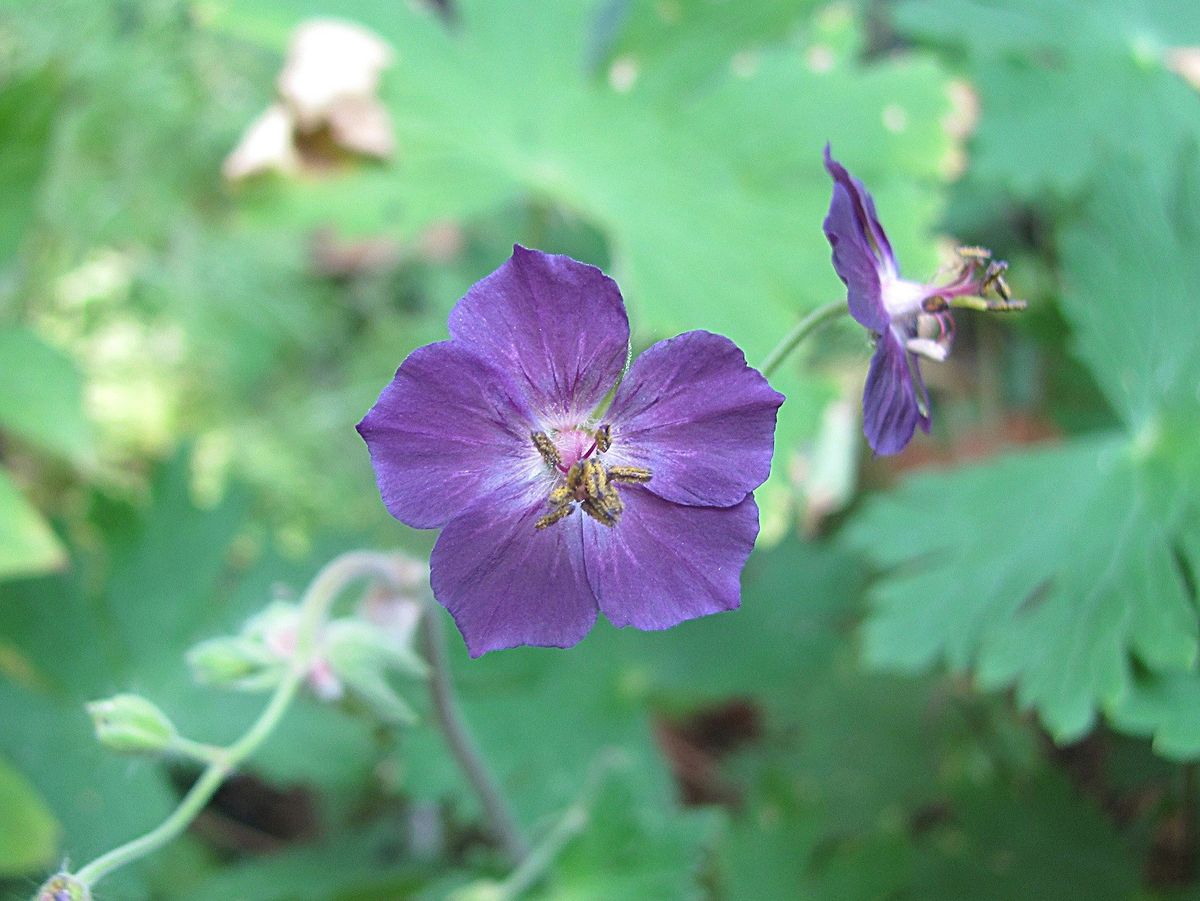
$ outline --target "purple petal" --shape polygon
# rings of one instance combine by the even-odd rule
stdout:
[[[748,366],[740,349],[725,337],[695,330],[655,344],[636,359],[616,393],[605,419],[611,426],[612,448],[604,457],[609,465],[631,465],[650,469],[652,476],[647,488],[660,497],[681,504],[726,507],[736,504],[766,479],[770,469],[777,409],[784,399],[759,372]]]
[[[431,585],[436,599],[451,612],[473,658],[489,651],[523,645],[569,647],[579,642],[593,626],[597,614],[596,599],[584,573],[581,528],[582,513],[578,512],[544,530],[535,529],[535,521],[547,512],[544,500],[524,508],[513,493],[502,493],[480,500],[445,526],[431,554]]]
[[[546,470],[530,440],[532,416],[505,376],[453,341],[433,344],[417,349],[401,364],[395,376],[357,427],[367,444],[383,501],[391,514],[412,528],[442,527],[475,499],[510,483],[533,481]]]
[[[626,509],[615,527],[609,528],[588,519],[583,528],[587,573],[603,612],[616,627],[632,626],[645,630],[666,629],[686,620],[739,607],[740,599],[740,573],[753,547],[758,530],[758,511],[752,496],[747,496],[738,504],[727,507],[699,507],[671,503],[642,488],[631,486],[620,491]]]
[[[825,167],[835,181],[829,211],[823,225],[826,236],[833,250],[833,264],[838,275],[847,286],[850,313],[859,323],[875,332],[883,332],[891,320],[882,298],[881,272],[889,268],[894,273],[896,268],[890,245],[876,215],[873,200],[861,183],[830,156],[830,147],[825,145]]]
[[[866,380],[863,401],[864,431],[871,447],[879,455],[890,455],[900,452],[910,441],[918,420],[928,432],[929,420],[920,413],[908,354],[890,327],[879,338]],[[918,365],[915,359],[911,363],[914,368]]]
[[[512,257],[497,270],[474,285],[450,313],[449,334],[504,371],[514,373],[534,410],[551,420],[566,425],[584,419],[614,385],[625,363],[629,338],[628,321],[618,286],[598,269],[563,256],[547,254],[516,245]]]

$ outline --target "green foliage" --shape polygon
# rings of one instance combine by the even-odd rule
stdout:
[[[86,462],[94,453],[91,428],[83,413],[83,382],[77,367],[69,356],[49,345],[30,330],[21,328],[0,329],[0,359],[4,359],[4,367],[0,371],[0,431],[25,441],[48,453],[76,462]]]
[[[1173,166],[1178,143],[1194,133],[1200,98],[1169,66],[1171,50],[1200,43],[1200,11],[1187,0],[1160,0],[1135,4],[1112,0],[1081,5],[1067,0],[915,0],[898,6],[897,26],[911,37],[949,47],[961,54],[986,110],[974,142],[977,153],[972,163],[973,176],[1029,201],[1044,200],[1043,190],[1062,195],[1083,191],[1113,155],[1135,160],[1158,172]]]
[[[57,832],[60,827],[37,792],[21,774],[0,757],[0,876],[20,875],[48,867],[55,862]]]
[[[65,551],[49,526],[33,506],[24,498],[5,473],[0,469],[0,578],[43,572],[57,568],[65,562]]]

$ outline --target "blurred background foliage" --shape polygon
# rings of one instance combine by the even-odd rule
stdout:
[[[306,0],[3,0],[0,24],[0,890],[20,899],[65,857],[78,864],[155,824],[195,776],[185,768],[119,759],[95,745],[81,702],[125,689],[147,693],[197,739],[232,740],[261,702],[190,685],[181,656],[194,641],[227,631],[350,546],[429,548],[431,539],[387,518],[354,425],[410,349],[443,336],[451,304],[519,242],[600,264],[621,283],[639,346],[693,327],[728,333],[756,362],[801,315],[841,293],[820,226],[831,188],[819,160],[824,142],[872,189],[906,275],[927,279],[957,242],[987,245],[1012,262],[1011,283],[1031,308],[1021,319],[961,318],[954,357],[929,373],[936,428],[897,459],[868,459],[856,417],[868,343],[852,322],[826,330],[772,379],[785,394],[772,479],[759,491],[765,533],[744,577],[744,609],[652,635],[600,627],[574,651],[512,650],[469,662],[457,641],[452,651],[468,717],[535,838],[573,801],[598,759],[617,761],[595,797],[587,830],[567,847],[535,895],[550,898],[1198,898],[1195,762],[1200,753],[1196,596],[1200,548],[1200,9],[1191,0],[927,0],[845,3],[698,0],[317,2]],[[429,726],[396,732],[316,702],[299,705],[250,770],[228,784],[183,841],[104,883],[101,897],[215,899],[436,897],[504,871],[481,834],[476,804]],[[319,127],[287,134],[285,170],[230,180],[227,157],[275,96],[291,33],[305,19],[332,14],[370,29],[391,48],[378,93],[394,145],[369,156],[344,151]]]

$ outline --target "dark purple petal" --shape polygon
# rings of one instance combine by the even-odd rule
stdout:
[[[513,256],[492,274],[475,284],[455,307],[449,317],[449,334],[501,369],[514,375],[536,413],[564,425],[584,419],[614,385],[625,363],[629,338],[629,324],[617,284],[598,269],[565,257],[514,246]]]
[[[604,420],[611,425],[612,447],[604,459],[611,465],[632,465],[649,469],[653,475],[646,488],[664,499],[682,504],[725,507],[736,504],[765,480],[770,470],[777,410],[784,399],[759,372],[748,366],[740,349],[727,338],[703,331],[692,331],[654,345],[636,359],[618,389]]]
[[[899,453],[910,441],[917,423],[921,421],[924,429],[928,432],[929,420],[920,413],[910,365],[909,354],[889,327],[880,337],[868,371],[863,400],[864,432],[872,449],[881,456]],[[915,359],[910,364],[916,368],[917,363]]]
[[[861,183],[831,157],[829,146],[825,147],[825,167],[835,181],[829,211],[823,225],[826,236],[833,250],[833,264],[838,275],[847,286],[850,313],[859,323],[875,332],[883,332],[891,320],[882,300],[881,271],[890,266],[894,274],[895,264],[890,245],[876,216],[873,200]]]
[[[752,496],[747,496],[738,504],[727,507],[699,507],[671,503],[642,488],[630,486],[620,491],[625,509],[618,524],[610,529],[587,518],[583,530],[587,575],[604,613],[616,627],[632,626],[645,630],[666,629],[686,620],[739,607],[740,599],[740,573],[753,547],[758,530],[758,511]]]
[[[492,650],[524,645],[568,647],[578,643],[593,625],[597,614],[596,600],[584,572],[580,511],[547,529],[537,530],[534,523],[547,512],[544,499],[531,505],[508,492],[481,499],[448,524],[439,537],[431,554],[431,585],[436,599],[451,612],[473,658]]]
[[[383,501],[392,516],[417,529],[443,526],[478,497],[515,482],[530,482],[546,470],[530,440],[532,417],[522,398],[504,375],[453,341],[424,346],[411,353],[357,428],[367,444]]]

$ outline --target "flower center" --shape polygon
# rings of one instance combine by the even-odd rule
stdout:
[[[551,511],[535,523],[535,528],[542,530],[564,519],[571,514],[577,505],[589,516],[608,527],[616,525],[624,508],[616,484],[644,484],[650,480],[652,472],[639,466],[608,466],[599,457],[611,447],[611,427],[604,423],[593,432],[579,427],[557,431],[553,438],[545,432],[531,432],[531,441],[547,465],[559,473],[561,478],[547,496]]]

